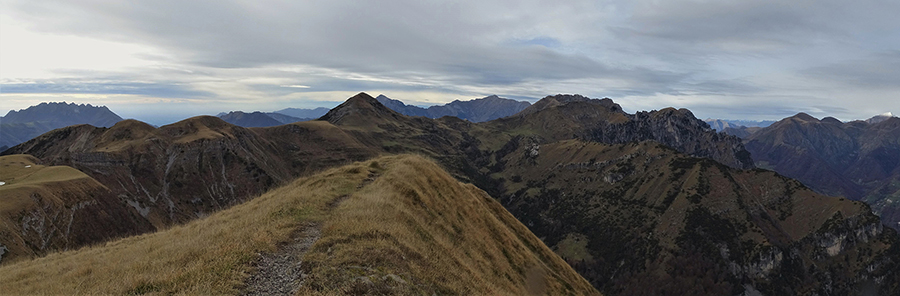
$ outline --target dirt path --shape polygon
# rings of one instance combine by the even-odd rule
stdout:
[[[300,287],[304,275],[301,269],[302,257],[321,235],[319,224],[309,224],[295,234],[290,242],[280,247],[278,251],[262,255],[256,264],[256,272],[247,279],[247,286],[242,294],[247,295],[294,295]]]
[[[321,225],[317,223],[309,223],[293,234],[291,241],[279,247],[277,252],[262,254],[254,266],[256,271],[247,280],[242,295],[292,295],[296,294],[306,276],[301,269],[302,257],[321,236]],[[331,211],[350,196],[349,195],[343,195],[327,203],[328,207]],[[359,189],[374,181],[377,175],[371,174],[356,187]]]

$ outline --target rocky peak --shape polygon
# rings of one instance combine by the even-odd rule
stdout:
[[[404,116],[388,108],[377,100],[366,93],[362,92],[350,98],[341,104],[331,110],[319,119],[338,125],[352,121],[354,125],[373,119],[377,121],[391,118],[398,119]]]
[[[543,110],[572,103],[585,102],[605,107],[611,111],[623,113],[621,106],[615,103],[610,98],[598,99],[593,99],[577,94],[572,95],[568,94],[560,94],[552,96],[548,96],[540,100],[517,114],[515,115],[522,117]]]

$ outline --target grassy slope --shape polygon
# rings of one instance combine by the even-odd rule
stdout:
[[[304,268],[310,273],[303,292],[334,293],[391,291],[402,294],[444,292],[484,294],[517,294],[544,293],[596,294],[595,290],[498,204],[477,188],[457,182],[431,162],[415,156],[393,156],[333,169],[311,177],[300,179],[245,203],[196,221],[161,232],[123,239],[98,246],[57,254],[0,268],[0,277],[5,293],[20,294],[128,293],[139,294],[148,292],[233,294],[239,291],[258,253],[276,250],[277,245],[288,240],[292,232],[311,223],[322,223],[322,237],[305,256]],[[348,195],[347,199],[334,209],[327,204]],[[371,284],[362,284],[364,276]]]

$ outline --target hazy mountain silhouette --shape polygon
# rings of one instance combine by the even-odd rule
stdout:
[[[398,100],[391,99],[383,95],[379,95],[376,99],[385,106],[402,114],[410,116],[422,116],[430,118],[439,118],[445,116],[452,116],[475,122],[482,122],[513,115],[530,106],[530,103],[523,101],[518,101],[502,98],[494,95],[483,98],[466,101],[462,101],[456,100],[445,105],[431,106],[427,108],[422,108],[417,106],[407,105]]]
[[[77,124],[88,124],[99,127],[110,127],[123,119],[104,106],[96,106],[62,102],[60,103],[44,103],[17,111],[11,110],[4,116],[0,118],[0,146],[13,146],[31,139],[51,130]]]

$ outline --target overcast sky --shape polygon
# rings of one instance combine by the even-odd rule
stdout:
[[[900,0],[690,1],[428,1],[208,1],[162,0],[156,1],[0,0],[0,113],[52,100],[105,105],[122,116],[162,124],[195,115],[234,110],[271,111],[288,107],[331,107],[360,91],[387,96],[420,106],[494,95],[533,102],[550,94],[569,93],[611,98],[630,112],[668,107],[689,108],[700,118],[779,119],[803,111],[820,118],[830,116],[843,120],[862,119],[890,111],[900,113]]]

